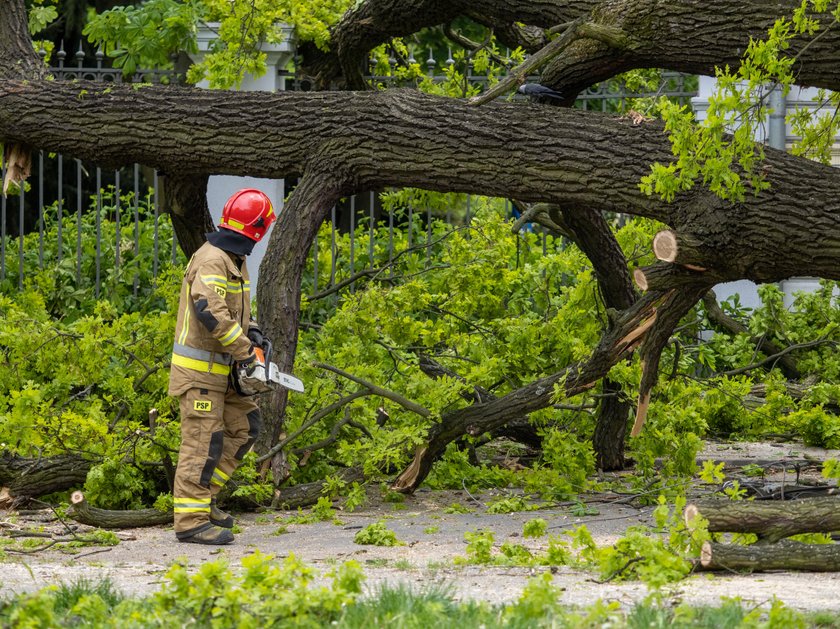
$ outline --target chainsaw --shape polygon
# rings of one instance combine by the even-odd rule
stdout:
[[[244,395],[253,395],[273,390],[277,385],[299,392],[304,392],[304,385],[302,381],[288,374],[281,372],[276,364],[271,362],[272,348],[271,342],[267,339],[263,339],[262,346],[254,346],[254,352],[257,359],[247,364],[236,363],[234,371],[235,376],[234,380],[237,390]]]

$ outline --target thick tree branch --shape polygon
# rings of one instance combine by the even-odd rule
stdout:
[[[734,2],[730,0],[620,0],[609,2],[594,0],[549,0],[542,2],[523,0],[452,0],[442,3],[437,0],[368,0],[346,14],[332,32],[331,52],[324,53],[311,46],[305,48],[304,69],[323,86],[333,83],[353,89],[366,89],[361,71],[372,49],[396,36],[400,37],[465,16],[494,29],[504,44],[513,47],[520,45],[532,54],[546,44],[545,30],[581,17],[601,28],[575,43],[543,72],[540,82],[559,91],[571,94],[630,69],[656,67],[693,74],[713,75],[715,66],[737,68],[749,37],[763,39],[777,18],[791,15],[800,3],[796,0]],[[797,74],[799,83],[836,90],[840,87],[840,33],[833,28],[817,38],[797,37],[788,52],[797,59]],[[632,34],[633,46],[616,45],[620,40],[609,37],[608,31]],[[819,16],[822,24],[829,24],[834,18],[827,14]]]
[[[5,0],[0,11],[0,79],[8,79],[12,78],[27,79],[42,78],[46,73],[46,68],[35,51],[28,30],[28,18],[24,0]]]
[[[825,209],[840,205],[840,171],[768,149],[765,165],[771,189],[733,205],[697,188],[669,204],[639,192],[638,183],[653,161],[670,161],[670,147],[658,123],[635,124],[625,119],[586,112],[515,103],[494,103],[475,109],[457,101],[399,89],[381,93],[285,93],[281,94],[229,93],[147,87],[138,90],[116,85],[0,81],[0,140],[29,141],[33,146],[109,165],[141,162],[165,171],[179,169],[186,174],[226,173],[268,177],[293,176],[319,155],[329,155],[345,193],[356,189],[402,186],[520,198],[526,201],[550,201],[575,211],[582,207],[648,216],[669,223],[682,240],[702,242],[700,266],[714,269],[722,278],[776,281],[795,275],[814,275],[840,279],[840,216]]]
[[[426,443],[418,448],[413,461],[394,482],[393,486],[397,491],[414,492],[428,474],[434,461],[442,454],[448,444],[463,435],[475,436],[495,429],[504,424],[514,413],[527,414],[552,405],[556,386],[570,398],[589,389],[608,372],[612,365],[630,356],[637,343],[628,343],[627,339],[644,325],[669,296],[658,293],[648,293],[618,317],[613,328],[604,335],[587,362],[576,364],[524,386],[504,396],[483,404],[475,404],[443,414],[440,421],[431,428]]]
[[[210,214],[206,195],[208,179],[207,175],[182,176],[166,173],[161,178],[164,204],[163,209],[169,214],[179,245],[188,259],[206,240],[205,234],[216,230]]]
[[[333,205],[344,195],[347,188],[346,173],[320,155],[312,155],[309,164],[311,170],[301,179],[290,197],[270,235],[269,244],[260,268],[257,298],[261,323],[269,337],[274,340],[274,358],[282,372],[292,373],[298,337],[298,324],[300,312],[300,285],[309,250],[319,228]],[[258,452],[265,452],[278,442],[282,433],[288,390],[280,386],[272,395],[263,410],[267,425],[257,443]],[[288,477],[284,458],[279,451],[271,460],[274,478],[280,480]]]

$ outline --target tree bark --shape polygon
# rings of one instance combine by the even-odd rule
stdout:
[[[744,570],[755,572],[778,570],[788,571],[793,570],[821,572],[840,572],[840,544],[809,544],[788,540],[783,540],[773,544],[762,544],[742,545],[705,542],[701,550],[700,564],[705,570]]]
[[[164,204],[162,209],[169,214],[178,243],[185,256],[189,259],[206,240],[205,234],[215,230],[207,201],[207,187],[208,175],[184,176],[173,174],[164,174],[161,178]]]
[[[327,163],[323,163],[303,177],[293,192],[271,233],[267,250],[260,267],[259,282],[257,294],[260,321],[274,345],[274,360],[282,372],[292,373],[296,350],[300,309],[300,284],[308,253],[319,228],[330,209],[344,193],[345,183],[340,177],[340,169],[330,170]],[[265,410],[265,428],[257,443],[257,451],[266,452],[280,439],[289,391],[281,387],[272,392]],[[274,478],[280,481],[286,477],[284,454],[278,453],[271,462]]]
[[[68,489],[84,484],[92,463],[76,455],[65,455],[53,457],[30,459],[4,453],[0,458],[0,486],[8,487],[10,496],[20,501]]]
[[[71,497],[71,507],[68,512],[69,516],[80,523],[100,528],[111,529],[134,528],[172,524],[173,520],[173,513],[160,511],[156,509],[122,510],[112,510],[102,509],[90,506],[85,499],[84,494],[80,491],[75,491]]]
[[[608,224],[600,212],[582,209],[575,212],[568,210],[561,210],[563,224],[567,227],[573,240],[589,259],[593,265],[599,289],[607,309],[620,312],[631,307],[636,302],[636,295],[628,270],[627,261]],[[602,398],[592,442],[598,468],[605,471],[624,469],[625,459],[625,443],[628,417],[632,408],[631,402],[621,397],[622,387],[608,378],[602,382]],[[561,218],[556,210],[549,210],[553,218]]]
[[[840,204],[840,171],[770,149],[765,165],[771,188],[738,204],[727,203],[698,188],[668,204],[639,192],[638,183],[653,161],[670,162],[671,152],[660,123],[633,124],[630,120],[593,113],[517,103],[495,103],[475,109],[459,101],[402,90],[373,93],[294,93],[272,94],[215,92],[151,86],[136,90],[129,87],[49,81],[0,81],[0,138],[109,165],[138,162],[186,174],[248,174],[267,178],[299,175],[309,161],[327,153],[347,183],[343,192],[407,186],[554,202],[575,212],[584,208],[644,215],[667,223],[681,236],[701,243],[707,258],[697,262],[728,280],[778,281],[798,274],[840,279],[840,216],[831,209]]]
[[[404,37],[427,27],[448,23],[460,16],[467,16],[484,25],[495,28],[504,45],[514,48],[523,43],[531,43],[530,54],[541,40],[532,33],[528,38],[517,37],[510,27],[518,23],[547,29],[585,16],[591,24],[621,30],[627,37],[626,45],[617,47],[589,38],[573,43],[559,58],[542,72],[539,82],[564,93],[574,94],[589,86],[635,68],[655,67],[692,74],[714,75],[714,66],[737,68],[749,38],[765,39],[769,29],[780,16],[790,17],[800,3],[795,0],[751,0],[744,2],[732,0],[626,0],[603,2],[596,0],[551,0],[536,2],[525,0],[453,0],[447,3],[436,0],[368,0],[346,14],[331,31],[331,50],[324,54],[313,45],[303,49],[304,69],[322,86],[335,84],[353,89],[366,89],[360,70],[372,49],[394,37]],[[812,44],[809,37],[795,38],[789,51],[790,56],[799,55],[795,71],[798,83],[836,90],[840,87],[840,34],[834,28]],[[825,13],[820,16],[822,26],[832,22],[832,18]]]
[[[27,79],[42,77],[46,74],[44,65],[35,51],[27,28],[28,18],[24,0],[6,0],[0,12],[0,79],[8,79],[12,78]]]
[[[708,520],[708,531],[716,532],[756,533],[764,542],[776,542],[786,537],[802,533],[822,533],[840,531],[840,498],[836,497],[806,498],[790,501],[733,501],[726,499],[712,499],[694,502],[686,506],[684,513],[685,520],[688,524],[698,515]]]

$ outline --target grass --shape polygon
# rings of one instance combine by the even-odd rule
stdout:
[[[70,612],[83,597],[97,596],[110,608],[114,607],[126,597],[116,587],[110,579],[106,578],[96,581],[85,578],[81,578],[69,583],[63,583],[59,586],[54,595],[54,608],[57,613]]]

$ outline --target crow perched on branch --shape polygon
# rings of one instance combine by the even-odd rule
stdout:
[[[518,93],[528,96],[531,102],[542,104],[547,104],[561,107],[566,98],[562,93],[542,85],[533,83],[527,83],[522,85],[518,89]]]

